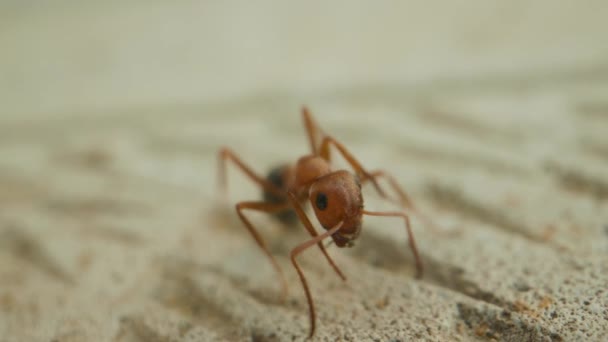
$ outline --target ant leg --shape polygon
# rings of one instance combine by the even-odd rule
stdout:
[[[386,199],[399,205],[406,209],[410,210],[427,225],[436,231],[440,231],[437,225],[427,216],[419,211],[411,200],[407,194],[392,175],[387,172],[383,170],[375,170],[370,172],[370,175],[375,179],[382,177],[386,179],[393,190],[397,195],[399,199],[397,202],[387,196],[381,196]]]
[[[290,255],[292,263],[296,270],[299,276],[304,289],[309,308],[310,320],[310,332],[308,337],[310,338],[314,335],[316,324],[315,326],[316,317],[313,300],[305,277],[300,267],[296,261],[296,256],[301,253],[305,250],[316,244],[320,244],[322,240],[332,235],[340,229],[344,221],[340,221],[336,226],[325,232],[321,234],[316,236],[309,240],[297,246],[291,251]]]
[[[368,172],[345,147],[345,146],[330,136],[325,136],[323,139],[319,154],[325,160],[330,161],[329,149],[331,145],[335,146],[345,159],[351,166],[360,179],[361,183],[368,181],[372,183],[375,189],[381,197],[391,201],[391,200],[377,182],[377,178],[384,176],[388,181],[391,186],[398,195],[402,206],[413,211],[413,212],[434,230],[439,231],[435,223],[416,209],[413,203],[391,175],[382,170],[377,170],[373,172]]]
[[[220,149],[218,156],[218,171],[219,187],[225,192],[227,188],[226,171],[226,160],[230,160],[246,175],[265,190],[279,197],[284,196],[284,192],[279,188],[262,177],[259,176],[246,165],[241,160],[231,149],[224,147]]]
[[[288,197],[300,220],[302,222],[306,229],[312,237],[317,237],[318,234],[299,203],[295,195],[290,190],[288,193]],[[327,252],[326,247],[320,242],[318,242],[318,246],[321,251],[324,255],[334,270],[343,281],[346,281],[346,277],[341,271]]]
[[[316,123],[312,117],[312,115],[309,110],[305,105],[302,109],[302,114],[309,141],[310,142],[312,154],[317,155],[318,145],[318,133],[324,134],[320,127]]]
[[[400,212],[375,212],[364,210],[363,209],[362,214],[372,216],[398,217],[402,217],[404,219],[407,231],[410,249],[411,249],[415,260],[416,272],[416,278],[421,278],[423,273],[423,265],[417,249],[414,237],[411,229],[410,222],[408,215],[404,213]]]
[[[382,177],[386,179],[388,183],[399,198],[398,203],[403,207],[409,209],[415,209],[413,203],[407,194],[397,182],[393,176],[387,172],[383,170],[375,170],[370,172],[371,177],[377,180]],[[384,199],[394,201],[387,196],[383,196]]]
[[[345,146],[330,136],[325,136],[322,141],[319,153],[321,157],[329,162],[330,160],[330,145],[334,145],[344,158],[351,166],[359,177],[362,182],[369,180],[374,186],[376,190],[382,197],[386,197],[385,193],[376,180],[375,177],[366,170],[363,167],[357,159],[347,150]]]
[[[263,251],[269,259],[272,265],[276,271],[280,279],[282,288],[282,299],[285,300],[287,296],[288,288],[285,277],[279,265],[276,260],[270,252],[262,238],[254,227],[244,214],[243,211],[247,209],[252,210],[260,211],[268,213],[274,213],[289,209],[290,208],[288,203],[278,203],[278,204],[263,202],[240,202],[236,204],[236,210],[238,215],[255,240],[257,244]]]

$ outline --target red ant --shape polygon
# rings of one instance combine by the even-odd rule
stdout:
[[[267,178],[260,177],[246,165],[228,147],[219,150],[219,185],[226,192],[226,160],[230,160],[243,172],[263,189],[264,201],[245,201],[236,204],[236,212],[259,246],[269,259],[281,279],[283,299],[287,293],[287,283],[279,265],[270,252],[256,229],[244,214],[244,210],[252,210],[275,214],[281,220],[287,222],[299,218],[312,238],[294,248],[290,254],[291,261],[298,274],[305,292],[309,308],[310,324],[309,338],[315,334],[315,308],[306,278],[296,260],[297,255],[316,244],[342,281],[347,279],[327,252],[321,241],[330,236],[338,247],[352,247],[361,231],[363,215],[399,217],[404,220],[409,240],[409,245],[414,255],[417,279],[422,276],[423,267],[410,226],[409,216],[402,212],[375,212],[364,209],[361,184],[370,181],[381,197],[391,200],[378,184],[377,179],[384,176],[398,196],[400,204],[409,209],[414,209],[412,203],[393,177],[381,170],[368,172],[342,144],[330,136],[325,135],[313,120],[309,110],[304,106],[302,113],[312,153],[299,158],[295,165],[282,166],[271,171]],[[344,170],[331,170],[330,146],[335,147],[353,169],[354,174]],[[303,209],[306,199],[310,201],[317,219],[326,231],[319,235]],[[319,144],[320,132],[323,136]]]

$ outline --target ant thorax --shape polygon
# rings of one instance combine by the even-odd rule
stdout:
[[[331,169],[329,163],[321,157],[312,155],[307,155],[298,159],[295,166],[295,175],[293,187],[295,189],[305,189],[318,179],[330,173]]]

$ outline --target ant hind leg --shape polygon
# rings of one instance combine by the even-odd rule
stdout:
[[[313,155],[317,155],[319,147],[319,136],[323,136],[325,134],[322,130],[314,120],[310,111],[305,105],[302,109],[302,115],[308,138],[311,147],[311,151]]]
[[[318,155],[330,163],[330,146],[333,145],[338,151],[350,166],[353,168],[354,172],[359,178],[362,183],[368,180],[373,184],[376,190],[380,195],[384,197],[386,196],[384,190],[381,188],[376,180],[348,150],[345,146],[334,138],[330,136],[324,136]]]
[[[230,160],[249,178],[258,185],[265,191],[279,197],[284,196],[284,191],[271,182],[257,174],[249,167],[229,148],[224,147],[219,150],[218,157],[218,184],[222,191],[226,192],[227,186],[227,179],[226,161]]]
[[[289,203],[278,203],[278,204],[262,202],[240,202],[236,204],[236,210],[239,217],[253,237],[257,244],[268,258],[279,277],[281,283],[282,293],[282,298],[283,302],[287,298],[288,288],[286,279],[282,270],[275,258],[270,252],[264,241],[258,231],[244,214],[243,210],[252,210],[270,213],[278,213],[290,209]]]

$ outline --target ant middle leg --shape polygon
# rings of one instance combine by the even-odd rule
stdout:
[[[283,272],[275,258],[270,252],[260,234],[243,212],[245,210],[252,210],[270,213],[279,213],[286,210],[290,210],[290,206],[288,202],[282,203],[251,202],[240,202],[236,204],[236,209],[238,216],[251,234],[258,245],[269,259],[273,267],[277,273],[280,279],[282,290],[282,298],[283,302],[287,298],[288,289],[287,282]]]
[[[395,193],[397,194],[398,200],[396,201],[385,194],[379,194],[384,198],[393,202],[397,203],[401,206],[407,209],[414,209],[414,205],[410,198],[393,176],[384,170],[374,170],[370,172],[370,176],[374,179],[385,178],[388,183]],[[364,183],[367,179],[361,182]]]
[[[381,197],[402,207],[407,210],[411,211],[414,215],[420,219],[428,226],[432,229],[436,231],[441,231],[431,218],[421,212],[414,204],[414,203],[392,175],[384,170],[374,170],[369,173],[374,179],[385,178],[388,183],[394,192],[397,194],[398,200],[396,201],[385,194],[379,193]]]

